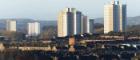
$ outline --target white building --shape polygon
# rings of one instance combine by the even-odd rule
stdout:
[[[64,37],[68,35],[68,30],[66,29],[68,29],[67,25],[68,27],[67,18],[67,12],[66,14],[67,10],[63,10],[65,11],[61,11],[59,14],[57,24],[58,27],[57,28],[58,32],[57,33],[58,37]]]
[[[112,0],[111,4],[106,4],[104,7],[104,33],[107,33],[112,31],[115,32],[125,32],[126,26],[126,18],[127,18],[126,14],[127,16],[126,11],[126,4],[122,4],[120,0],[118,1]]]
[[[81,24],[82,28],[81,27],[82,33],[81,31],[82,34],[87,33],[89,33],[89,22],[88,17],[83,15],[82,18]]]
[[[32,22],[28,23],[28,35],[31,36],[36,36],[40,34],[40,23],[38,22]]]
[[[89,19],[89,33],[93,34],[94,32],[94,19]]]
[[[12,31],[16,32],[16,28],[17,30],[16,25],[16,21],[14,20],[7,20],[7,26],[6,27],[7,31]]]
[[[60,12],[58,18],[58,24],[57,22],[58,26],[57,24],[58,28],[58,37],[73,36],[71,35],[81,34],[81,24],[82,14],[79,10],[78,12],[75,8],[66,8]]]

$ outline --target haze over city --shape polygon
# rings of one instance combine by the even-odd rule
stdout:
[[[58,12],[64,8],[67,7],[73,7],[78,9],[88,16],[90,17],[88,18],[98,18],[103,17],[103,12],[104,8],[103,10],[104,4],[105,4],[111,1],[109,0],[0,0],[0,14],[1,12],[0,16],[1,20],[3,18],[29,18],[39,20],[56,20],[58,15]],[[127,5],[128,3],[127,7],[128,5],[127,9],[128,17],[138,16],[140,15],[139,12],[140,14],[140,9],[138,5],[140,1],[140,0],[127,0]],[[126,0],[122,1],[125,2]]]
[[[140,23],[140,10],[139,5],[138,5],[140,1],[136,0],[102,0],[0,0],[0,60],[55,60],[140,60],[140,27],[139,29]]]

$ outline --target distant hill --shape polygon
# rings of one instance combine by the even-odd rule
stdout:
[[[1,30],[5,29],[6,25],[6,20],[16,20],[17,22],[17,26],[18,30],[23,31],[27,29],[27,23],[32,21],[36,21],[40,22],[41,26],[41,28],[48,26],[57,26],[57,21],[55,20],[39,20],[27,19],[23,18],[19,18],[17,19],[0,19],[0,30],[3,29]],[[128,17],[127,20],[127,25],[140,25],[140,16],[135,16],[137,17]],[[96,18],[95,21],[95,23],[100,23],[95,25],[100,26],[99,24],[103,24],[104,20],[103,18]]]
[[[140,23],[140,16],[135,16],[137,17],[128,17],[127,20],[127,25],[139,25]],[[100,23],[103,24],[104,20],[103,18],[96,18],[95,21],[96,23]]]

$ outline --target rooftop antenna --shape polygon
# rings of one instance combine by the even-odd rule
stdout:
[[[122,0],[119,0],[119,4],[122,5]]]
[[[115,4],[115,0],[112,0],[111,3],[111,4]]]

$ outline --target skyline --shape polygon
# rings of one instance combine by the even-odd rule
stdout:
[[[63,8],[68,7],[73,7],[81,11],[90,18],[98,18],[103,17],[103,12],[104,8],[103,8],[105,4],[106,4],[110,1],[112,0],[108,0],[100,1],[102,0],[97,1],[93,2],[95,1],[86,0],[82,1],[84,0],[65,0],[67,1],[63,0],[51,0],[45,1],[47,0],[42,1],[38,0],[29,0],[31,1],[23,0],[25,1],[21,0],[11,0],[13,1],[7,0],[0,0],[0,9],[1,9],[0,11],[1,15],[0,13],[0,18],[25,18],[29,18],[37,20],[56,20],[58,16],[58,12],[62,10]],[[128,14],[127,12],[128,16],[128,17],[139,16],[140,14],[136,14],[139,13],[140,13],[140,8],[137,7],[139,6],[136,6],[140,1],[136,0],[135,1],[130,0],[128,1],[127,2],[128,9],[127,7]]]

